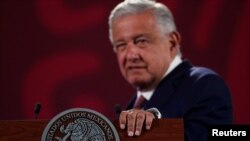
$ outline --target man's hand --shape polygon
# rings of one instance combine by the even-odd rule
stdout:
[[[150,130],[153,120],[156,117],[150,112],[149,112],[142,110],[135,109],[131,109],[131,110],[121,112],[119,120],[120,126],[121,129],[125,129],[127,127],[128,136],[135,136],[133,135],[139,136],[141,133],[144,123],[145,123],[145,128],[148,130]]]

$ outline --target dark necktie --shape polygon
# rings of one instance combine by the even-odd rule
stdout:
[[[141,95],[141,96],[137,98],[134,104],[133,108],[136,109],[142,109],[146,101],[148,101],[144,98],[145,97]]]

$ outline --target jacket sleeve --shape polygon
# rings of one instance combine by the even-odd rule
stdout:
[[[206,141],[208,136],[208,126],[211,125],[232,124],[232,107],[231,96],[228,88],[223,80],[217,75],[211,74],[197,79],[197,80],[194,84],[191,92],[193,95],[192,101],[188,111],[184,116],[185,139],[185,141]]]

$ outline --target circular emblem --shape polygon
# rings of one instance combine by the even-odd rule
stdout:
[[[110,121],[103,115],[95,111],[89,109],[81,108],[74,108],[65,111],[57,115],[48,123],[43,132],[42,136],[41,141],[120,141],[118,133],[116,129]]]

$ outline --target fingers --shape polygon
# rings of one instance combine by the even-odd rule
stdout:
[[[125,126],[127,121],[127,117],[128,111],[122,111],[120,114],[119,120],[120,126],[121,129],[125,129]]]
[[[153,119],[156,117],[150,112],[146,112],[146,119],[145,126],[147,130],[150,130],[152,125]]]
[[[120,126],[121,129],[125,129],[126,126],[127,128],[128,136],[132,136],[136,135],[137,136],[141,135],[142,129],[145,122],[145,126],[148,131],[151,128],[154,117],[154,115],[152,113],[141,110],[140,110],[132,109],[134,110],[124,111],[121,112],[119,120]]]
[[[136,121],[136,114],[137,116],[136,112],[128,112],[127,119],[127,128],[128,136],[134,136],[134,133]]]
[[[145,119],[145,112],[138,112],[136,118],[137,116],[136,122],[136,126],[135,135],[138,136],[140,135],[142,130]]]

